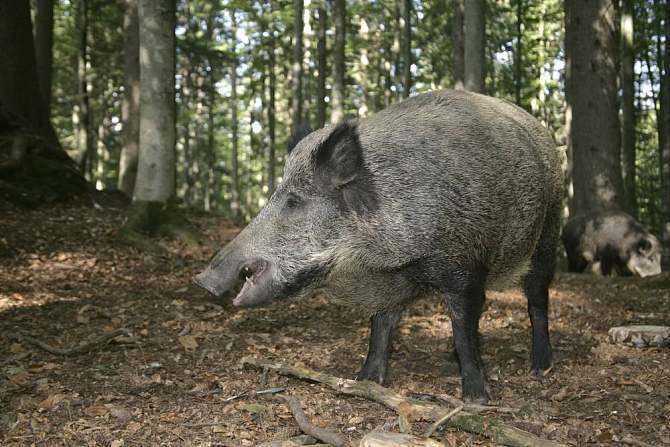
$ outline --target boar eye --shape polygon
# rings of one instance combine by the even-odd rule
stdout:
[[[296,194],[291,192],[287,196],[285,204],[286,208],[290,209],[294,209],[299,207],[302,203],[302,201],[301,197]]]

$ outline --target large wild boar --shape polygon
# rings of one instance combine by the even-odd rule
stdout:
[[[661,273],[661,245],[657,238],[647,230],[631,216],[621,211],[607,211],[578,215],[567,222],[562,233],[562,240],[566,250],[569,271],[581,273],[586,270],[607,276],[616,271],[619,275],[626,276],[633,274],[643,277],[655,275]]]
[[[532,370],[537,372],[550,368],[551,358],[547,316],[548,288],[554,273],[562,183],[558,150],[547,131],[530,115],[508,102],[463,91],[441,91],[415,96],[363,120],[345,122],[313,132],[299,142],[286,161],[283,181],[256,218],[214,257],[207,269],[196,277],[196,283],[218,296],[246,277],[246,281],[233,303],[238,306],[253,306],[296,297],[308,297],[319,291],[338,301],[358,306],[372,317],[368,356],[357,378],[383,382],[387,376],[390,342],[404,307],[420,296],[431,295],[443,298],[453,323],[453,335],[461,369],[463,398],[484,403],[489,398],[478,343],[478,325],[488,287],[522,277],[532,325]]]

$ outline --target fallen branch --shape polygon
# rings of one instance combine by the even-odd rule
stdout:
[[[626,435],[621,439],[621,443],[638,447],[653,447],[652,445],[635,439],[630,435]]]
[[[459,406],[445,415],[437,421],[432,424],[428,429],[424,435],[425,438],[430,438],[436,430],[454,416],[463,410],[463,406]]]
[[[368,381],[358,381],[340,378],[306,368],[287,365],[249,357],[245,357],[241,361],[242,365],[246,365],[273,370],[282,375],[295,377],[323,384],[340,393],[369,399],[382,404],[392,409],[409,420],[422,420],[434,422],[439,420],[450,410],[440,405],[405,397],[389,389]],[[446,422],[450,426],[460,430],[485,436],[500,444],[516,447],[558,447],[564,444],[542,439],[530,433],[508,425],[496,418],[461,411]]]
[[[287,389],[283,387],[278,387],[276,388],[272,388],[264,390],[255,391],[249,392],[244,392],[227,398],[222,401],[223,404],[226,404],[238,399],[249,396],[249,395],[253,396],[271,394],[275,394],[283,392]]]
[[[437,394],[421,393],[411,392],[410,396],[422,400],[430,399],[439,402],[446,403],[455,407],[462,406],[465,411],[473,413],[487,412],[512,413],[516,413],[520,411],[518,408],[508,407],[503,406],[485,405],[470,403],[466,403],[455,397],[445,394]]]
[[[76,346],[69,348],[57,348],[26,334],[19,333],[10,335],[10,337],[20,342],[28,343],[55,355],[66,356],[74,355],[86,352],[115,338],[121,335],[128,335],[129,331],[126,329],[117,329],[117,330],[104,334],[90,341],[82,343]]]
[[[324,442],[332,445],[336,447],[344,447],[347,445],[346,441],[336,434],[332,432],[314,425],[310,422],[302,409],[300,402],[294,396],[278,396],[288,405],[301,431],[306,434]]]

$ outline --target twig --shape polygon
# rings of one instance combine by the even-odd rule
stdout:
[[[333,445],[336,447],[344,447],[347,445],[346,441],[336,434],[328,430],[315,426],[310,422],[302,409],[300,402],[294,396],[280,396],[290,409],[299,427],[302,432],[317,439]]]
[[[459,406],[445,415],[437,421],[435,422],[429,427],[424,435],[427,438],[431,437],[436,430],[442,425],[454,416],[463,410],[463,406]]]
[[[370,399],[382,404],[411,420],[437,421],[449,410],[440,405],[405,397],[391,390],[374,383],[366,381],[358,381],[340,378],[306,368],[287,365],[249,357],[245,357],[240,361],[244,365],[250,365],[261,369],[266,367],[277,372],[282,375],[295,377],[305,380],[321,383],[340,393]],[[526,431],[507,425],[501,420],[488,416],[478,415],[462,411],[447,421],[448,425],[460,430],[485,436],[500,444],[516,447],[557,447],[565,445],[551,441],[542,439]]]
[[[246,396],[251,395],[253,396],[258,395],[275,394],[283,392],[287,389],[283,387],[272,388],[258,391],[248,392],[244,392],[227,398],[222,401],[223,405]]]
[[[652,445],[635,439],[630,435],[625,435],[621,440],[622,443],[638,447],[653,447]]]
[[[502,413],[516,413],[520,411],[518,408],[508,407],[503,406],[485,405],[469,403],[465,403],[457,398],[447,394],[433,394],[412,392],[410,396],[423,400],[426,398],[434,400],[434,401],[446,403],[455,406],[462,406],[465,411],[476,413],[486,411],[490,411]]]
[[[76,346],[69,348],[57,348],[28,335],[20,333],[10,335],[10,337],[20,342],[25,342],[33,345],[55,355],[67,356],[74,355],[86,352],[93,348],[103,344],[120,335],[128,335],[129,331],[126,329],[117,329],[117,330],[104,334],[90,341],[82,343]]]

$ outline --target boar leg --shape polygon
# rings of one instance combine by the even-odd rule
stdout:
[[[469,273],[453,275],[445,294],[446,302],[452,322],[454,342],[459,361],[462,383],[462,395],[464,400],[470,402],[485,403],[489,400],[479,345],[479,339],[478,326],[485,299],[485,275],[477,275]]]
[[[549,286],[554,276],[556,261],[556,253],[557,237],[559,230],[559,210],[548,215],[539,241],[531,260],[531,268],[524,278],[523,285],[524,292],[528,301],[528,311],[532,328],[532,346],[531,359],[532,371],[537,375],[550,368],[552,360],[552,353],[548,329],[548,312]]]
[[[357,377],[358,380],[368,380],[383,384],[387,378],[388,364],[391,346],[391,342],[398,324],[401,318],[402,310],[391,310],[377,313],[371,317],[371,332],[369,340],[369,348],[367,357],[363,366]]]

